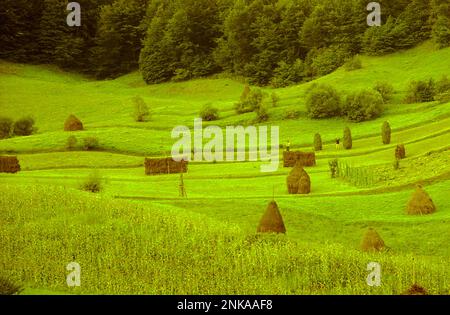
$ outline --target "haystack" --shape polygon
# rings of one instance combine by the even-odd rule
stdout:
[[[401,294],[404,295],[428,295],[427,290],[419,285],[418,284],[414,284],[413,286]]]
[[[83,125],[81,121],[75,116],[74,115],[70,115],[65,122],[64,126],[64,130],[67,131],[82,131],[83,129]]]
[[[146,158],[144,163],[145,167],[145,171],[146,175],[172,174],[181,173],[186,173],[188,168],[188,162],[183,160],[179,162],[175,161],[171,158],[155,159],[150,159]]]
[[[407,211],[406,209],[408,215],[424,215],[431,214],[436,212],[436,208],[432,200],[428,194],[423,188],[423,187],[419,185],[413,194],[407,206]]]
[[[280,212],[277,203],[273,201],[269,203],[269,204],[263,216],[260,221],[257,231],[259,233],[286,233],[286,229]]]
[[[361,243],[361,250],[362,250],[366,252],[377,252],[381,251],[385,248],[385,244],[383,240],[379,234],[373,228],[369,228],[366,232]]]
[[[316,165],[316,157],[315,152],[311,152],[291,151],[284,151],[283,154],[284,167],[294,167],[298,161],[299,162],[300,162],[302,166],[306,166],[310,167]]]
[[[311,182],[310,177],[304,169],[303,170],[300,179],[298,183],[298,194],[309,194],[311,191]]]
[[[20,171],[21,169],[19,162],[16,156],[0,156],[0,173],[16,173]]]
[[[400,160],[406,158],[406,152],[405,147],[402,143],[401,145],[397,145],[395,152],[395,156],[397,160]]]
[[[300,163],[296,163],[294,167],[289,174],[287,178],[287,185],[289,194],[297,194],[299,189],[299,184],[300,178],[301,178],[304,171],[303,168]]]

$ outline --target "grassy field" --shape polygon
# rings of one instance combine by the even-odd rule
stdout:
[[[148,86],[143,83],[138,72],[110,81],[94,81],[50,67],[22,65],[0,62],[0,115],[16,119],[28,114],[35,116],[38,132],[31,136],[0,140],[0,154],[18,155],[23,170],[17,174],[0,174],[0,275],[23,286],[27,295],[37,292],[71,294],[399,294],[416,282],[433,294],[450,294],[450,203],[447,196],[450,189],[450,103],[403,104],[401,100],[410,81],[450,75],[450,48],[436,51],[429,42],[417,48],[383,57],[362,57],[363,69],[350,72],[341,69],[315,81],[330,84],[343,93],[372,88],[377,81],[386,80],[393,84],[397,92],[381,118],[363,123],[350,123],[342,119],[311,120],[305,116],[305,92],[313,82],[277,90],[265,89],[268,94],[275,92],[281,97],[278,106],[270,108],[270,125],[280,126],[282,144],[290,140],[293,148],[311,150],[314,133],[320,132],[324,141],[324,150],[317,153],[317,165],[306,169],[312,180],[312,193],[307,196],[292,196],[287,193],[286,178],[290,170],[282,168],[273,173],[260,173],[260,162],[219,163],[191,163],[184,177],[188,198],[179,198],[179,175],[145,176],[143,164],[145,156],[166,156],[174,142],[170,135],[174,126],[185,125],[191,128],[203,105],[210,103],[219,108],[221,119],[213,124],[220,126],[251,124],[255,114],[236,115],[232,107],[241,95],[244,85],[231,79],[213,78]],[[256,227],[267,205],[273,198],[278,202],[287,230],[286,236],[256,235]],[[423,184],[439,210],[428,216],[406,216],[406,205],[417,184]],[[334,158],[363,170],[372,179],[367,186],[356,185],[349,179],[330,179],[328,161]],[[359,250],[362,237],[368,227],[375,227],[390,250],[377,254],[366,254]],[[131,97],[141,95],[151,107],[152,119],[145,123],[134,123]],[[97,151],[65,150],[69,135],[75,135],[81,145],[84,137],[94,136],[99,139],[101,149]],[[75,259],[82,265],[82,287],[74,289],[66,287],[66,265]],[[104,191],[95,195],[79,191],[80,184],[95,171],[103,178]],[[382,287],[368,287],[366,265],[373,261],[383,265]],[[345,126],[352,128],[353,150],[336,150],[333,140],[341,136]],[[71,113],[83,120],[86,131],[72,133],[63,132],[64,121]],[[381,125],[388,119],[393,129],[391,145],[382,145],[380,133]],[[400,143],[405,144],[407,155],[396,171],[393,167],[395,146]],[[298,119],[285,119],[285,113],[295,110],[301,115]]]

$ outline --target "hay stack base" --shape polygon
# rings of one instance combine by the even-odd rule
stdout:
[[[19,162],[16,156],[5,156],[1,157],[0,155],[0,173],[11,173],[13,174],[19,172],[21,169]]]
[[[409,215],[425,215],[432,214],[436,212],[436,208],[432,200],[428,194],[423,188],[422,186],[418,186],[416,190],[413,194],[407,206],[406,213]]]
[[[369,228],[366,232],[361,243],[361,250],[367,252],[379,252],[385,249],[385,243],[381,237],[377,232],[377,231],[372,228]]]
[[[283,153],[284,167],[293,167],[299,162],[302,166],[306,166],[310,167],[316,165],[316,159],[315,152],[311,152],[291,151],[285,151]]]
[[[428,295],[427,290],[419,285],[418,284],[414,284],[413,286],[401,294],[404,295]]]
[[[188,162],[183,160],[179,162],[175,161],[171,158],[155,159],[150,159],[146,158],[144,163],[145,167],[145,174],[148,175],[174,174],[181,173],[186,173],[188,169]]]
[[[286,233],[286,229],[280,212],[277,203],[273,201],[269,203],[269,204],[263,216],[260,221],[257,231],[259,233]]]

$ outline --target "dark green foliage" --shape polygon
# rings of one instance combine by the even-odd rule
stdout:
[[[80,189],[84,191],[94,193],[98,193],[102,191],[103,189],[103,185],[102,181],[103,181],[100,175],[97,171],[95,171],[89,175],[80,186]]]
[[[359,55],[357,55],[349,59],[345,62],[344,67],[346,71],[352,71],[362,69],[362,63],[361,59]]]
[[[340,113],[340,105],[341,101],[340,96],[336,90],[332,87],[324,84],[316,85],[309,91],[307,96],[306,103],[307,113],[310,118],[326,118],[338,116]]]
[[[34,128],[35,123],[34,119],[31,117],[25,117],[15,122],[13,128],[13,134],[16,136],[28,136],[33,134],[36,130],[35,126]]]
[[[259,89],[254,89],[256,90],[251,90],[248,94],[246,98],[244,98],[245,94],[245,90],[243,96],[241,96],[241,101],[235,104],[235,107],[236,113],[241,114],[256,111],[262,106],[262,102],[265,96],[261,90]]]
[[[389,122],[385,121],[382,126],[381,135],[382,133],[382,141],[384,145],[390,144],[391,140],[391,128]]]
[[[13,123],[14,123],[12,119],[5,117],[0,117],[0,140],[3,139],[9,138],[11,135],[13,127]]]
[[[317,50],[311,50],[308,56],[308,60],[312,60],[308,64],[308,74],[314,77],[326,75],[334,71],[343,65],[349,57],[349,52],[341,47],[333,46],[328,47]]]
[[[292,64],[289,64],[283,61],[279,62],[277,67],[274,71],[274,76],[271,80],[271,85],[276,88],[285,87],[297,83],[301,82],[306,75],[305,66],[302,60],[298,59]]]
[[[4,277],[0,277],[0,295],[14,295],[19,293],[23,290],[20,287],[14,284],[5,278]]]
[[[265,122],[269,120],[269,114],[266,106],[265,105],[261,105],[257,110],[256,108],[256,116],[257,114],[256,121],[258,123]]]
[[[322,149],[322,142],[321,135],[318,133],[316,133],[314,137],[314,147],[315,151],[321,151]]]
[[[389,102],[392,98],[394,91],[393,85],[388,82],[382,81],[380,81],[376,83],[373,89],[378,92],[381,96],[383,100],[384,104],[385,103]]]
[[[201,109],[200,113],[200,117],[205,121],[214,121],[219,119],[219,113],[218,109],[214,107],[210,104],[207,104]]]
[[[369,120],[374,119],[380,116],[384,112],[383,99],[379,93],[368,90],[364,90],[359,92],[352,94],[347,97],[342,109],[342,113],[347,119],[351,121],[360,122]]]
[[[405,98],[405,103],[414,103],[429,102],[434,100],[435,90],[435,82],[431,79],[427,81],[412,81],[408,88],[407,94]]]
[[[329,161],[329,165],[331,176],[331,178],[336,178],[338,175],[338,170],[339,164],[338,159],[334,159]]]
[[[149,120],[150,118],[150,112],[148,106],[145,102],[142,97],[138,96],[137,96],[133,98],[134,114],[134,118],[136,122],[145,122]]]
[[[271,95],[272,105],[273,107],[277,107],[280,100],[280,98],[277,93],[273,92]]]
[[[95,150],[99,148],[99,142],[97,138],[95,137],[86,137],[88,138],[84,138],[84,150],[88,151]]]
[[[69,150],[75,150],[77,146],[78,141],[76,137],[74,136],[69,136],[66,143],[66,149]]]
[[[347,150],[353,149],[352,148],[352,136],[351,131],[349,127],[346,127],[344,130],[343,147]]]

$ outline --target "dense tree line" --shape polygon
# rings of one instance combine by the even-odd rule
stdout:
[[[144,79],[148,83],[184,80],[205,76],[224,71],[234,75],[246,77],[252,84],[283,86],[332,72],[358,53],[379,55],[411,47],[430,38],[440,47],[450,47],[450,6],[448,0],[379,0],[382,11],[382,27],[369,27],[366,22],[368,0],[79,0],[82,10],[82,27],[68,27],[66,23],[68,0],[3,0],[0,12],[0,58],[20,62],[47,63],[103,78],[113,78],[140,68]]]

